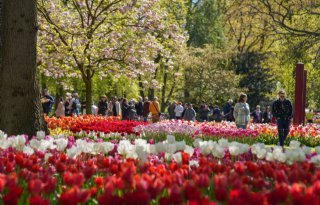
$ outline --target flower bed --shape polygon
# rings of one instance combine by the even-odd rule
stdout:
[[[138,126],[133,129],[137,132],[156,134],[160,135],[173,134],[183,135],[187,138],[188,136],[199,137],[211,138],[217,140],[220,138],[228,138],[233,140],[247,143],[252,144],[258,142],[262,142],[266,144],[277,144],[278,138],[277,129],[275,125],[265,124],[250,124],[247,130],[237,129],[234,123],[227,122],[217,123],[202,123],[194,122],[172,121],[161,121],[160,123],[143,125]],[[299,141],[304,144],[310,146],[316,146],[320,145],[320,129],[319,125],[309,124],[305,126],[292,126],[288,137],[285,142],[287,146],[291,140],[295,140]]]
[[[112,133],[135,134],[140,134],[132,129],[139,125],[143,125],[148,124],[144,122],[132,121],[122,121],[114,117],[109,117],[107,118],[100,116],[83,115],[85,116],[73,117],[65,117],[57,118],[53,117],[53,118],[46,117],[45,119],[48,125],[48,129],[49,127],[54,133],[56,128],[66,131],[70,130],[71,132],[76,133],[82,131],[90,132],[91,131],[107,133]]]
[[[313,149],[302,145],[296,141],[292,141],[289,147],[284,152],[278,147],[273,148],[260,144],[249,145],[236,142],[229,142],[225,139],[221,139],[217,142],[197,139],[190,145],[183,141],[177,141],[174,136],[167,136],[166,140],[155,143],[138,138],[133,141],[125,140],[115,141],[107,138],[94,140],[75,139],[71,136],[67,137],[59,136],[45,136],[43,132],[39,132],[30,142],[25,135],[8,137],[0,131],[0,192],[4,204],[62,204],[75,205],[79,203],[98,204],[213,204],[227,203],[232,204],[298,204],[302,203],[313,204],[319,204],[320,180],[320,169],[315,165],[320,165],[320,147]]]

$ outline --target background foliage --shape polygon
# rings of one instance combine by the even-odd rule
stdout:
[[[308,81],[307,106],[315,109],[320,107],[320,98],[317,92],[320,88],[319,78],[320,36],[320,5],[319,1],[283,0],[147,0],[114,0],[110,1],[74,0],[65,1],[57,0],[44,1],[38,0],[40,32],[38,43],[39,60],[38,58],[39,74],[42,88],[48,87],[57,97],[74,90],[79,92],[82,100],[88,97],[88,75],[92,77],[92,90],[89,94],[96,104],[101,94],[105,94],[109,97],[115,96],[133,98],[140,96],[152,98],[156,96],[160,98],[162,112],[170,101],[177,100],[199,104],[201,100],[221,106],[230,98],[237,99],[239,91],[247,92],[251,108],[258,104],[266,105],[276,98],[277,89],[285,89],[290,99],[294,99],[294,70],[296,62],[303,62],[308,72]],[[95,11],[102,11],[97,18]],[[75,59],[80,59],[78,63]]]

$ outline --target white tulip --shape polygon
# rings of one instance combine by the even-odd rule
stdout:
[[[257,155],[256,153],[258,159],[264,159],[265,158],[267,154],[267,150],[265,149],[261,149],[257,151]]]
[[[28,155],[32,155],[34,152],[34,150],[29,146],[24,146],[22,151],[24,151],[22,152]]]
[[[152,144],[148,144],[146,147],[146,149],[147,153],[152,154],[157,154],[157,152],[156,145]]]
[[[199,162],[194,160],[190,160],[189,163],[189,167],[194,167],[192,166],[199,167]]]
[[[78,155],[81,154],[81,151],[78,147],[75,146],[71,147],[69,150],[68,148],[66,153],[69,158],[74,158]]]
[[[181,152],[178,152],[174,154],[173,153],[172,157],[175,161],[176,162],[179,164],[182,164],[182,156]]]
[[[184,151],[185,152],[189,154],[189,156],[192,156],[194,153],[194,149],[190,146],[186,145]]]
[[[46,153],[44,158],[47,163],[49,158],[49,157],[54,156],[50,153]]]
[[[302,151],[307,155],[311,154],[312,150],[310,147],[304,145],[303,147],[302,145]]]
[[[289,147],[295,149],[300,147],[301,143],[299,141],[293,140],[291,141],[290,142]]]
[[[56,140],[55,140],[57,147],[57,149],[59,152],[64,151],[68,144],[68,141],[65,139],[61,138]]]
[[[269,161],[273,161],[274,160],[273,155],[271,152],[268,152],[266,156],[266,160]]]
[[[183,151],[185,149],[186,145],[185,141],[177,141],[176,143],[175,141],[176,150],[179,151]]]
[[[165,152],[166,151],[166,147],[164,143],[162,142],[158,142],[160,143],[156,143],[155,147],[156,145],[156,149],[157,153]]]
[[[36,135],[37,139],[41,140],[45,138],[46,135],[44,131],[37,131]]]
[[[236,156],[240,154],[240,150],[239,146],[235,145],[230,145],[229,147],[229,151],[232,156]]]
[[[202,142],[202,139],[198,138],[196,138],[193,143],[194,147],[197,148],[200,146],[200,142]]]
[[[39,149],[39,148],[41,144],[41,142],[40,141],[36,139],[33,139],[29,141],[30,146],[34,149]]]
[[[165,144],[165,152],[172,154],[174,154],[177,150],[176,149],[176,145],[174,144]]]
[[[166,152],[164,157],[166,161],[171,161],[172,159],[172,154],[168,153],[167,154]]]
[[[0,130],[0,140],[3,140],[7,139],[7,134]]]
[[[223,158],[225,154],[225,152],[224,148],[218,145],[216,145],[212,151],[213,156],[219,158]]]
[[[175,142],[175,136],[171,135],[167,135],[167,143],[172,144],[176,143]]]
[[[229,143],[227,139],[222,138],[218,140],[218,143],[221,147],[226,148],[229,146]]]
[[[316,146],[315,149],[316,152],[319,156],[320,152],[320,146]]]

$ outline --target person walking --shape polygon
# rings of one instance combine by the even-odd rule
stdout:
[[[104,118],[107,114],[108,106],[107,97],[106,95],[103,95],[102,94],[101,99],[98,104],[98,115],[102,115]]]
[[[41,101],[44,113],[48,116],[52,109],[52,107],[54,103],[54,98],[49,94],[49,90],[48,89],[44,89],[43,94],[43,98],[42,96]]]
[[[223,110],[224,117],[226,121],[233,121],[233,100],[231,99],[229,99],[227,103],[224,105]]]
[[[184,110],[184,107],[183,107],[181,102],[178,102],[177,106],[176,106],[174,111],[175,113],[175,118],[178,119],[182,119],[182,114]]]
[[[279,99],[273,102],[272,107],[272,113],[273,115],[276,119],[278,132],[279,140],[278,145],[282,146],[283,147],[284,146],[284,142],[289,133],[290,129],[290,123],[293,116],[293,110],[292,105],[290,101],[286,99],[285,92],[286,91],[282,90],[278,92],[279,98]]]
[[[129,111],[130,111],[128,102],[126,98],[125,97],[122,101],[121,105],[122,115],[122,120],[129,120]]]
[[[262,116],[263,120],[262,119],[262,123],[270,123],[272,120],[271,107],[269,106],[267,106]]]
[[[261,123],[262,121],[262,113],[260,107],[260,105],[257,105],[256,108],[256,110],[252,112],[251,116],[253,116],[253,122],[256,123]]]
[[[64,104],[63,97],[60,97],[59,102],[57,106],[57,108],[55,112],[57,118],[58,117],[65,116],[65,109]]]
[[[173,101],[168,108],[169,118],[171,119],[175,119],[175,109],[177,105],[175,101]]]
[[[159,121],[160,119],[160,106],[158,100],[158,99],[156,96],[152,102],[150,102],[149,109],[150,113],[151,111],[152,117],[152,122],[154,123]]]
[[[235,121],[237,128],[246,129],[250,119],[250,110],[249,105],[247,102],[247,95],[243,93],[241,93],[239,99],[234,108],[234,112],[233,113],[235,120]]]
[[[81,108],[81,105],[79,99],[78,93],[74,92],[76,93],[73,93],[73,97],[71,101],[71,106],[69,106],[69,107],[71,111],[71,115],[74,114],[75,116],[79,116],[79,108]]]
[[[215,105],[212,113],[212,117],[215,122],[220,122],[222,121],[222,117],[220,108],[216,105]]]
[[[196,115],[196,113],[192,106],[192,104],[188,103],[187,104],[187,108],[185,110],[183,117],[184,120],[189,121],[195,121]]]
[[[140,98],[139,96],[138,101],[135,105],[136,114],[138,118],[138,120],[141,120],[143,115],[144,106],[143,105],[143,100],[141,96]]]
[[[71,101],[72,100],[71,93],[66,93],[65,102],[64,101],[65,112],[65,116],[71,116],[71,111],[70,107]]]
[[[208,121],[208,117],[210,110],[208,106],[205,102],[206,101],[202,101],[202,103],[200,107],[199,112],[200,119],[202,122],[207,121]]]
[[[147,122],[150,111],[149,109],[150,105],[150,101],[149,101],[148,97],[146,97],[144,98],[143,109],[143,114],[144,122]]]

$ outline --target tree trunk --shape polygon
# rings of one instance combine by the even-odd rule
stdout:
[[[145,97],[143,84],[141,80],[142,80],[141,75],[138,76],[139,84],[138,82],[139,87],[139,91],[140,95],[144,100]]]
[[[161,112],[164,112],[165,110],[166,105],[165,98],[167,86],[167,82],[168,74],[166,71],[167,70],[167,66],[166,65],[164,69],[163,84],[161,92]]]
[[[36,16],[36,1],[16,0],[3,0],[1,38],[2,43],[1,51],[2,59],[0,71],[0,129],[11,135],[22,134],[35,135],[38,130],[47,130],[43,115],[37,78],[36,67],[36,37],[37,33]]]
[[[86,80],[83,82],[85,82],[86,92],[86,114],[92,114],[92,79],[89,75]]]

